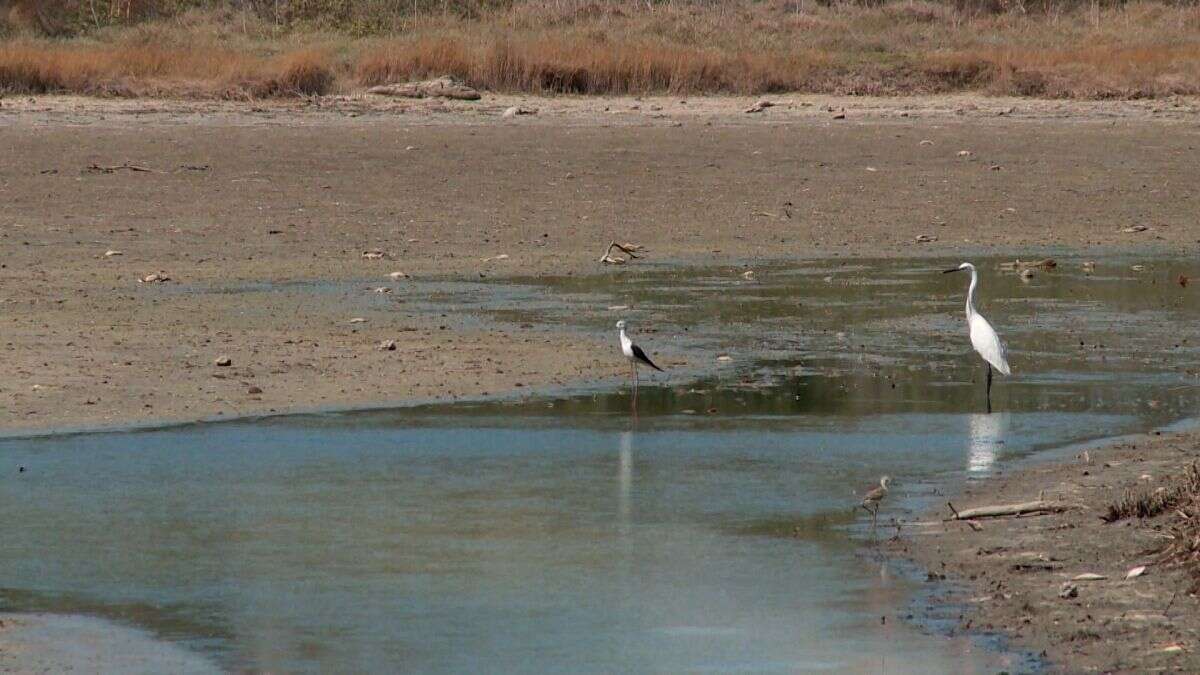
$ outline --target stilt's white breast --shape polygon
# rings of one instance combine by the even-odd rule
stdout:
[[[621,350],[625,357],[632,359],[634,358],[632,347],[632,342],[623,329],[620,330],[619,337]]]

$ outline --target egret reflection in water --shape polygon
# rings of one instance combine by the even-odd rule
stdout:
[[[967,469],[969,474],[977,474],[991,472],[1000,449],[1004,445],[1010,422],[1010,416],[1007,412],[994,414],[972,414],[968,416],[969,433],[968,438]]]

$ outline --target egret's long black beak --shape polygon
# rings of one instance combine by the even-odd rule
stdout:
[[[943,275],[944,274],[956,272],[963,271],[963,268],[959,268],[958,267],[949,269],[942,271]]]

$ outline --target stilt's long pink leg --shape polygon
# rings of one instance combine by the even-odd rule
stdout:
[[[636,419],[637,413],[637,404],[639,384],[639,377],[636,364],[631,362],[631,368],[632,366],[635,381],[635,385],[633,399],[633,414]]]

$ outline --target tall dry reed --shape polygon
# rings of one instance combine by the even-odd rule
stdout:
[[[124,25],[101,27],[71,39],[37,37],[37,28],[16,28],[0,46],[0,92],[56,91],[129,96],[163,95],[247,97],[309,95],[431,76],[453,75],[485,90],[550,94],[701,93],[755,94],[784,91],[888,95],[968,91],[1048,97],[1110,98],[1200,94],[1200,6],[1141,1],[1117,6],[1057,4],[991,4],[893,0],[881,3],[819,3],[813,0],[768,0],[732,3],[541,0],[440,4],[444,11],[384,0],[329,3],[273,3],[284,14],[264,12],[268,3],[240,3],[237,11],[227,3],[179,0],[174,5],[210,4],[218,10],[167,11],[167,3],[146,0],[129,5]],[[362,25],[387,28],[386,34],[359,35]]]

